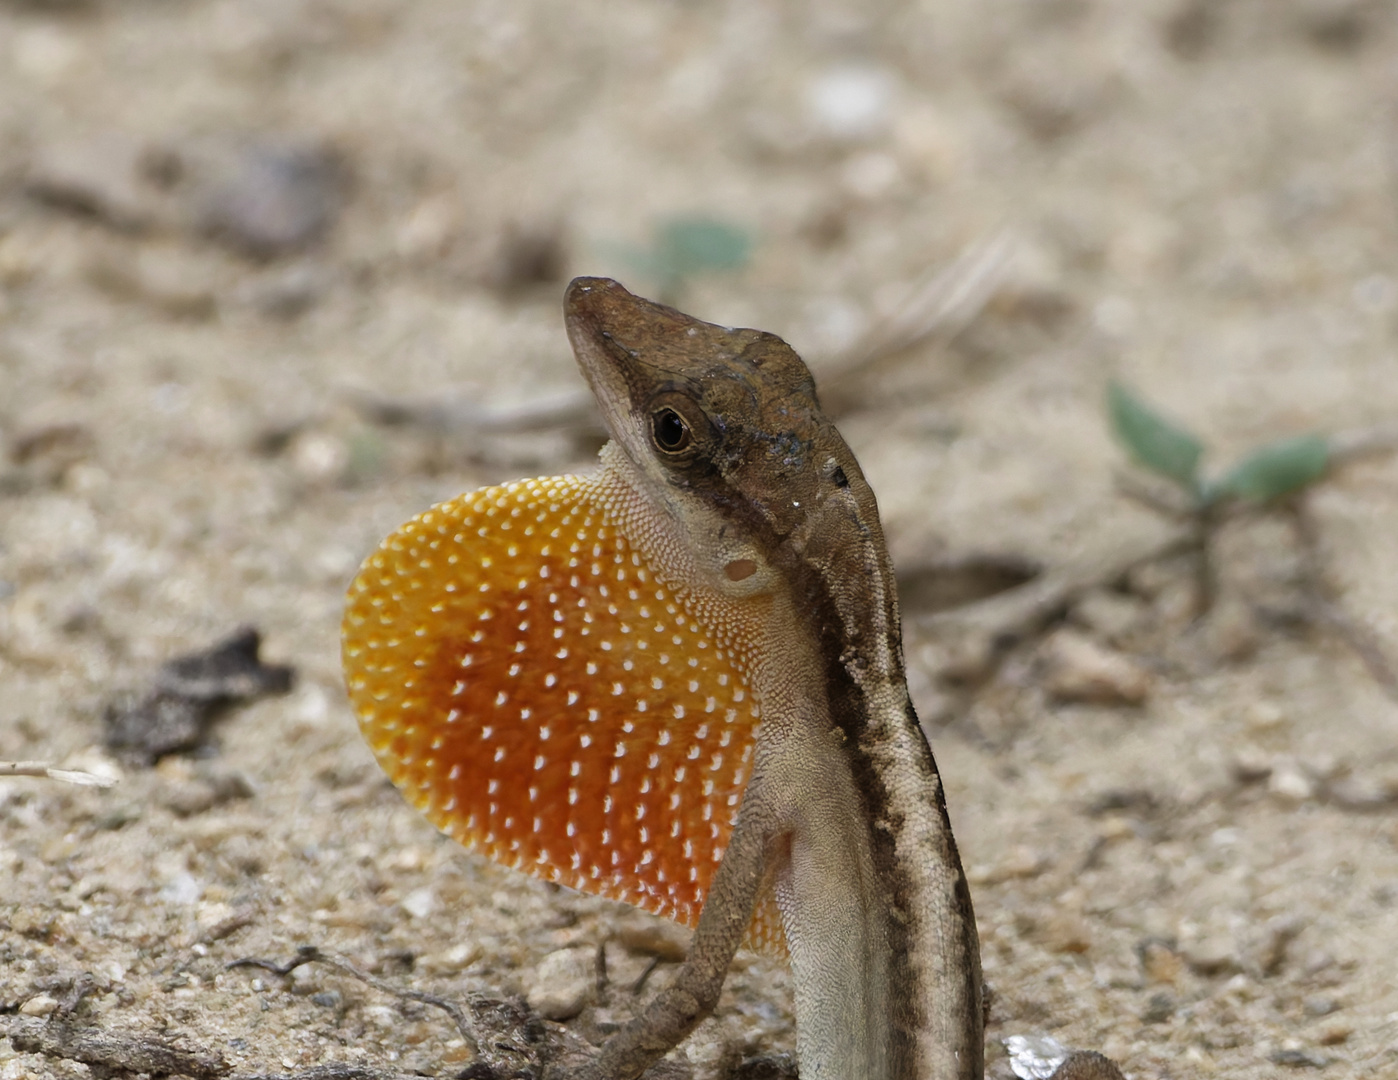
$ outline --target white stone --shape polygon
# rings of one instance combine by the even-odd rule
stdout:
[[[531,1008],[547,1019],[562,1021],[575,1017],[595,996],[597,980],[596,952],[592,947],[559,949],[544,958],[526,987],[526,999]]]
[[[816,127],[827,136],[850,141],[869,139],[883,132],[890,125],[895,83],[890,73],[878,67],[849,66],[833,68],[818,76],[808,87],[807,103]]]

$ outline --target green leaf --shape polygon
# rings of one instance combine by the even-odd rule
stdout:
[[[675,217],[661,223],[657,230],[654,257],[669,276],[682,278],[695,273],[733,271],[746,266],[753,242],[747,232],[735,226],[707,217]]]
[[[1148,406],[1121,384],[1113,381],[1108,386],[1108,407],[1114,432],[1138,463],[1169,478],[1193,494],[1198,493],[1198,466],[1204,450],[1202,443],[1191,433],[1173,424]]]
[[[1328,442],[1322,435],[1310,434],[1283,439],[1263,446],[1245,457],[1210,488],[1211,499],[1229,497],[1260,502],[1276,499],[1303,489],[1323,476],[1329,464]]]

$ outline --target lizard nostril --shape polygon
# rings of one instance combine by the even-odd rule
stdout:
[[[740,582],[752,576],[757,570],[757,565],[753,560],[745,559],[741,559],[728,563],[725,568],[725,574],[732,582]]]

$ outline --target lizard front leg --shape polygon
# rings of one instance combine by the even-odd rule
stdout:
[[[641,1014],[605,1042],[598,1057],[580,1070],[567,1074],[549,1073],[550,1080],[632,1080],[676,1046],[716,1007],[730,964],[747,931],[771,859],[770,854],[778,833],[775,821],[758,800],[749,797],[734,829],[705,903],[686,959],[669,987],[657,994]]]

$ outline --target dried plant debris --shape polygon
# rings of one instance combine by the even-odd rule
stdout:
[[[114,778],[99,775],[88,771],[63,769],[41,761],[0,761],[0,778],[11,777],[30,777],[45,778],[81,786],[111,787],[117,782]]]
[[[482,400],[479,391],[468,386],[446,387],[431,398],[391,397],[366,389],[346,388],[343,395],[364,420],[380,427],[405,429],[417,437],[436,441],[438,452],[481,462],[524,468],[541,466],[546,462],[594,454],[607,437],[589,391],[582,387],[550,393],[541,392],[531,400],[512,405],[492,404]]]
[[[923,277],[907,285],[897,306],[871,324],[874,328],[837,355],[812,358],[823,398],[834,416],[863,406],[869,373],[884,362],[919,347],[946,345],[978,318],[1002,284],[1018,240],[1008,233],[989,236],[968,247],[950,265],[933,267]],[[475,444],[487,437],[555,431],[583,443],[606,438],[590,394],[583,387],[543,396],[519,405],[496,405],[482,399],[473,387],[456,387],[423,399],[391,398],[371,389],[347,388],[344,395],[366,420],[382,425],[412,427]],[[704,219],[676,218],[661,226],[653,253],[631,253],[639,260],[662,265],[656,272],[679,287],[700,270],[737,270],[747,258],[746,236],[734,228]],[[527,280],[542,279],[543,271]]]
[[[985,552],[952,557],[924,559],[911,558],[900,562],[897,571],[900,601],[904,611],[910,614],[928,614],[950,610],[977,602],[1024,585],[1042,573],[1042,565],[1024,556],[1012,553]]]
[[[293,959],[281,964],[265,959],[247,958],[231,962],[229,968],[255,967],[283,978],[310,963],[323,964],[370,987],[405,1001],[431,1006],[446,1013],[463,1039],[477,1055],[475,1062],[461,1075],[479,1078],[537,1076],[549,1064],[565,1067],[582,1064],[594,1051],[580,1038],[559,1025],[547,1023],[537,1013],[520,1004],[472,994],[462,1002],[410,989],[398,987],[365,971],[345,959],[327,954],[312,946],[302,946]],[[312,1073],[297,1074],[303,1080],[311,1080]],[[327,1073],[336,1076],[353,1074]],[[374,1077],[387,1074],[369,1073]]]
[[[164,755],[194,750],[205,741],[211,724],[226,707],[270,694],[287,694],[294,681],[293,667],[265,664],[259,659],[260,635],[256,629],[246,626],[208,649],[172,659],[158,670],[152,689],[132,703],[111,703],[105,711],[106,745],[126,757],[150,765]]]
[[[1039,681],[1053,701],[1137,706],[1149,697],[1153,676],[1147,665],[1197,669],[1245,660],[1254,654],[1267,627],[1303,626],[1330,632],[1360,659],[1379,688],[1398,701],[1398,669],[1385,653],[1378,635],[1344,610],[1340,591],[1333,585],[1307,494],[1341,466],[1398,448],[1398,426],[1382,424],[1324,437],[1312,434],[1281,438],[1258,448],[1215,477],[1204,474],[1205,443],[1121,385],[1111,383],[1106,400],[1109,425],[1136,464],[1161,483],[1151,488],[1132,478],[1121,490],[1160,515],[1162,528],[1154,536],[1101,537],[1092,549],[1058,566],[1037,567],[1029,560],[986,555],[965,557],[963,570],[931,560],[899,568],[905,612],[917,626],[953,644],[938,676],[945,686],[974,689],[990,680],[1018,647],[1039,643]],[[1224,558],[1228,529],[1268,520],[1290,532],[1296,569],[1282,576],[1277,599],[1259,589],[1268,583]],[[1387,805],[1385,793],[1358,789],[1335,796],[1339,805]],[[1065,619],[1087,633],[1061,626]]]
[[[0,1033],[6,1035],[16,1051],[81,1063],[87,1066],[92,1075],[100,1077],[124,1077],[145,1074],[151,1076],[178,1076],[206,1080],[225,1076],[232,1070],[227,1061],[215,1051],[184,1049],[165,1039],[153,1036],[111,1032],[72,1022],[60,1010],[48,1019],[14,1016],[0,1018]]]
[[[922,277],[905,285],[899,302],[870,323],[870,329],[836,356],[812,358],[811,362],[827,411],[836,418],[866,405],[871,373],[887,362],[922,347],[945,347],[977,320],[1003,283],[1019,242],[1013,234],[1007,232],[987,236],[973,243],[948,265],[931,267]]]

